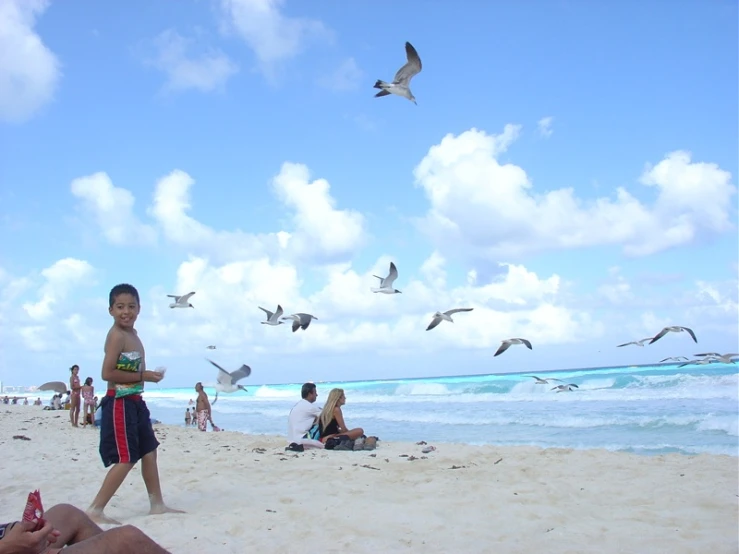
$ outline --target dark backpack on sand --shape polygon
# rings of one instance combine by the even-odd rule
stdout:
[[[325,449],[330,450],[353,450],[354,445],[354,441],[345,436],[339,436],[335,437],[328,438],[325,444]]]

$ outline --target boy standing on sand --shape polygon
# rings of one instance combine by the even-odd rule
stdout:
[[[118,284],[109,293],[109,312],[115,321],[107,335],[104,348],[105,354],[102,369],[102,379],[107,382],[107,392],[100,404],[102,415],[100,429],[100,454],[105,467],[112,466],[105,478],[100,490],[87,511],[90,518],[99,523],[121,524],[103,513],[105,507],[136,463],[141,460],[141,471],[151,504],[150,514],[173,513],[185,513],[166,506],[163,500],[158,473],[156,449],[159,445],[152,427],[149,410],[141,396],[145,381],[157,383],[164,377],[163,373],[146,370],[145,352],[134,326],[140,311],[140,301],[138,291],[130,284]]]

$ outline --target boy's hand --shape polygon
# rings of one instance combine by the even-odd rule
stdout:
[[[5,535],[3,539],[3,548],[7,540],[8,551],[20,554],[39,554],[45,550],[50,543],[56,542],[57,538],[60,534],[48,521],[41,529],[34,531],[36,524],[35,522],[26,522],[22,521],[15,524]]]
[[[147,370],[143,372],[143,380],[149,382],[157,383],[164,378],[164,374],[159,372]]]

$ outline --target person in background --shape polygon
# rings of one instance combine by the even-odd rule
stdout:
[[[203,432],[207,431],[207,423],[210,422],[213,427],[211,408],[207,394],[204,390],[201,381],[195,384],[195,390],[198,395],[196,401],[196,409],[198,429]]]
[[[301,390],[301,399],[291,410],[288,419],[288,450],[299,451],[303,451],[305,446],[320,448],[324,448],[324,444],[315,438],[313,438],[308,434],[312,427],[317,423],[317,419],[321,412],[321,407],[315,404],[318,396],[317,390],[315,384],[309,382],[302,385]]]
[[[337,436],[344,436],[352,440],[358,439],[364,435],[363,428],[348,429],[344,421],[343,414],[341,407],[345,404],[346,400],[344,389],[331,389],[325,405],[319,417],[319,423],[320,439],[324,444],[329,438]]]
[[[191,413],[189,408],[186,408],[185,418],[185,422],[186,426],[190,426],[191,424]]]
[[[83,408],[83,427],[85,427],[88,423],[94,426],[95,403],[94,396],[94,389],[92,377],[87,377],[84,384],[81,388],[81,395],[84,403]]]
[[[76,363],[70,369],[71,374],[70,379],[70,421],[73,427],[78,427],[78,423],[80,411],[81,395],[81,388],[79,375],[79,367]]]

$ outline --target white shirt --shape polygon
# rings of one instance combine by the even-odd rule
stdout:
[[[314,403],[309,402],[302,398],[292,409],[289,415],[288,422],[288,440],[290,443],[297,442],[304,436],[314,423],[316,417],[320,415],[322,408]]]

